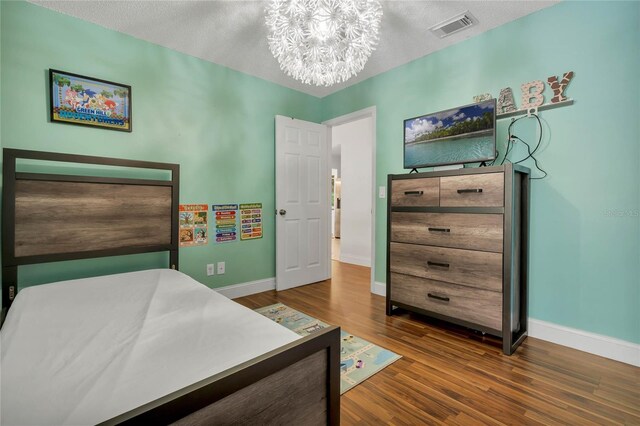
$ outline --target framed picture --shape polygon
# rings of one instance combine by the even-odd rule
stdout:
[[[50,117],[52,122],[56,122],[102,128],[128,132],[132,132],[132,113],[131,86],[51,69],[49,73],[50,107]]]

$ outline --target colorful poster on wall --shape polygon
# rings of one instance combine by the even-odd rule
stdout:
[[[181,204],[179,207],[179,239],[181,247],[204,245],[208,243],[208,204]]]
[[[215,216],[215,243],[225,243],[237,241],[237,232],[238,228],[237,224],[238,214],[238,204],[224,204],[220,205],[211,205]]]
[[[262,203],[250,203],[248,204],[240,204],[241,233],[240,240],[246,240],[262,238],[263,234],[262,229]]]
[[[131,99],[131,86],[76,74],[55,70],[50,70],[49,74],[50,84],[49,88],[50,94],[50,117],[52,122],[81,125],[130,132],[132,128]]]

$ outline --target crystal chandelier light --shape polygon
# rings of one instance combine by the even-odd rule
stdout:
[[[378,0],[271,0],[265,11],[267,25],[269,30],[268,41],[270,50],[279,63],[282,70],[292,77],[306,84],[313,84],[317,86],[330,86],[347,80],[361,71],[378,42],[378,31],[383,9]]]

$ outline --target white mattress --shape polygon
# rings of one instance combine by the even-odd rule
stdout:
[[[300,338],[297,334],[234,302],[179,272],[167,269],[137,272],[35,286],[20,291],[9,312],[1,332],[1,425],[37,424],[42,425],[72,424],[85,425],[103,421]]]

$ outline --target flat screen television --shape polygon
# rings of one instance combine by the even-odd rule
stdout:
[[[495,159],[496,151],[496,100],[492,99],[473,104],[404,120],[404,168],[408,169],[488,161]]]

